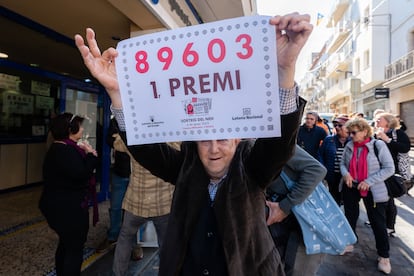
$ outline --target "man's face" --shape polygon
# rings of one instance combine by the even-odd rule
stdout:
[[[314,128],[313,127],[316,123],[316,118],[315,116],[311,114],[307,114],[305,118],[305,123],[306,127],[310,128]]]
[[[197,141],[197,146],[200,159],[206,171],[212,180],[218,180],[224,176],[227,172],[236,150],[237,146],[241,139],[222,139],[220,140],[209,140]]]
[[[345,126],[345,122],[341,121],[335,121],[333,124],[335,129],[338,136],[342,138],[345,138],[349,136],[348,131],[348,130]]]

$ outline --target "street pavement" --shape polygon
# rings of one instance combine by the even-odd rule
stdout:
[[[359,239],[358,243],[354,247],[354,251],[341,256],[327,255],[317,274],[319,276],[364,276],[385,275],[377,270],[377,257],[373,233],[369,225],[365,224],[367,217],[361,200],[361,211],[357,226],[357,232]],[[388,275],[403,276],[414,276],[414,189],[411,189],[410,195],[405,195],[401,198],[395,199],[398,210],[398,214],[396,226],[397,237],[390,237],[390,257],[392,268],[392,272]],[[158,275],[158,249],[149,247],[144,249],[144,258],[139,261],[131,261],[128,270],[128,275],[154,276]],[[111,276],[111,269],[113,258],[114,250],[111,250],[88,268],[82,272],[81,276]],[[307,275],[305,270],[302,275]]]
[[[365,223],[368,219],[361,200],[360,207],[361,211],[357,226],[358,242],[354,247],[354,251],[341,256],[337,256],[327,255],[317,274],[319,276],[328,276],[332,275],[339,276],[364,276],[385,275],[377,270],[377,256],[375,245],[375,241],[371,227]],[[398,211],[397,221],[395,226],[397,235],[389,238],[390,246],[390,256],[392,271],[389,275],[402,276],[414,276],[414,193],[414,189],[410,191],[410,196],[406,195],[395,200]]]
[[[126,276],[140,275],[141,276],[158,276],[158,265],[159,261],[158,256],[158,248],[148,247],[143,247],[144,254],[144,258],[138,261],[130,261],[127,274]],[[112,266],[114,254],[114,248],[113,250],[108,251],[105,255],[95,262],[85,270],[81,274],[81,276],[112,276]]]

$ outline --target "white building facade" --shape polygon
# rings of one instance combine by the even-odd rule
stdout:
[[[350,114],[354,112],[363,112],[367,118],[372,118],[373,111],[379,108],[395,114],[400,114],[402,119],[409,125],[407,133],[414,142],[414,0],[337,0],[332,7],[332,11],[324,23],[332,30],[332,35],[326,42],[324,47],[313,62],[308,74],[305,78],[303,91],[304,95],[308,95],[312,109],[327,112]]]

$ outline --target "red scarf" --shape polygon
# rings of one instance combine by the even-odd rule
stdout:
[[[96,190],[96,181],[95,174],[92,174],[89,179],[88,194],[83,203],[82,202],[82,207],[87,208],[88,208],[89,204],[90,200],[93,207],[93,225],[94,227],[99,220],[98,204]],[[64,139],[63,142],[75,148],[80,154],[84,159],[86,156],[86,152],[81,148],[77,145],[77,143],[70,139]]]
[[[370,140],[370,138],[368,138],[362,142],[353,142],[354,146],[353,154],[350,163],[349,167],[349,171],[352,177],[359,182],[363,181],[367,178],[368,174],[368,164],[367,159],[368,149],[366,145]],[[358,154],[359,148],[361,148],[361,152],[358,159]]]

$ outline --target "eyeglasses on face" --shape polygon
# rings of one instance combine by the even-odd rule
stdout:
[[[342,124],[333,124],[335,128],[336,127],[342,127],[344,125]]]
[[[316,120],[313,118],[304,118],[307,120]]]
[[[361,131],[358,130],[356,131],[352,131],[348,132],[351,134],[349,135],[354,135],[354,136],[359,132]]]

